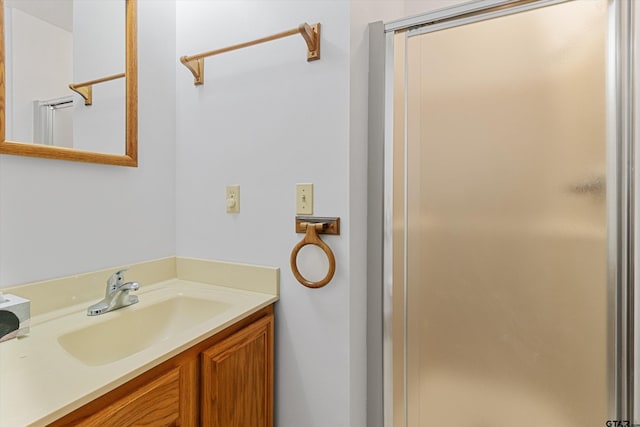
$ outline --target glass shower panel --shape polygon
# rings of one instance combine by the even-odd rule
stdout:
[[[607,419],[607,313],[605,179],[605,46],[607,1],[570,2],[409,37],[407,41],[406,250],[406,361],[407,425],[425,427],[576,427],[604,425]]]

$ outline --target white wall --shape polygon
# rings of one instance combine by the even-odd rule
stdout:
[[[281,268],[281,300],[276,306],[276,424],[280,427],[365,425],[351,421],[362,417],[363,407],[352,404],[357,386],[351,380],[350,340],[358,338],[350,334],[351,313],[360,302],[352,302],[349,251],[351,224],[349,216],[349,5],[348,1],[179,1],[177,5],[178,55],[188,55],[245,41],[296,27],[302,22],[322,24],[321,60],[307,64],[305,43],[299,35],[259,46],[205,59],[205,85],[195,88],[190,72],[180,64],[177,73],[178,122],[177,128],[177,255],[265,264]],[[315,194],[314,215],[342,217],[342,235],[325,238],[335,253],[337,268],[333,281],[323,289],[308,289],[297,283],[289,269],[289,253],[302,236],[294,232],[295,205],[294,193],[297,182],[312,182]],[[225,214],[225,185],[241,184],[241,214]],[[310,276],[309,263],[301,263],[302,271]]]
[[[9,286],[167,256],[175,255],[175,62],[175,7],[173,2],[147,0],[139,2],[139,168],[130,168],[3,155],[0,159],[0,287]]]
[[[73,82],[80,83],[125,72],[126,52],[125,46],[126,6],[124,1],[83,0],[74,2],[73,15],[73,51],[74,55]],[[83,150],[117,154],[125,154],[125,148],[122,143],[126,130],[126,78],[121,78],[92,85],[93,105],[85,106],[83,97],[73,92],[74,99],[73,116],[74,147]]]

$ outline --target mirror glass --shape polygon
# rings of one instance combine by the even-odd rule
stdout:
[[[3,43],[2,65],[4,69],[3,96],[0,149],[1,153],[133,166],[137,165],[137,83],[135,17],[135,0],[0,0],[2,5]]]

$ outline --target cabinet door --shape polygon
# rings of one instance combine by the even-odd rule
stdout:
[[[188,363],[181,366],[176,367],[153,380],[140,386],[124,397],[115,401],[80,421],[75,421],[71,425],[84,427],[93,426],[99,427],[112,426],[195,426],[196,420],[189,412],[193,412],[194,406],[189,400],[193,396],[189,389],[194,386],[191,374],[195,372],[196,363]]]
[[[202,352],[202,400],[201,413],[203,426],[210,427],[272,427],[273,423],[273,315],[262,318]]]

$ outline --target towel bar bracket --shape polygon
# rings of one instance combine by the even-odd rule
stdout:
[[[295,221],[295,227],[296,233],[305,233],[308,224],[323,224],[321,229],[316,228],[317,235],[318,234],[340,235],[340,217],[325,217],[303,216],[296,216]]]
[[[75,86],[71,84],[70,83],[69,88],[80,95],[81,95],[84,100],[84,104],[88,106],[93,104],[92,103],[92,85],[80,86]]]
[[[308,49],[307,56],[307,60],[308,62],[320,59],[320,23],[310,25],[308,24],[301,24],[299,28],[300,33],[304,39],[307,44]]]
[[[194,77],[194,85],[200,85],[204,84],[204,58],[186,59],[188,58],[184,56],[180,58],[181,63],[187,67]]]

